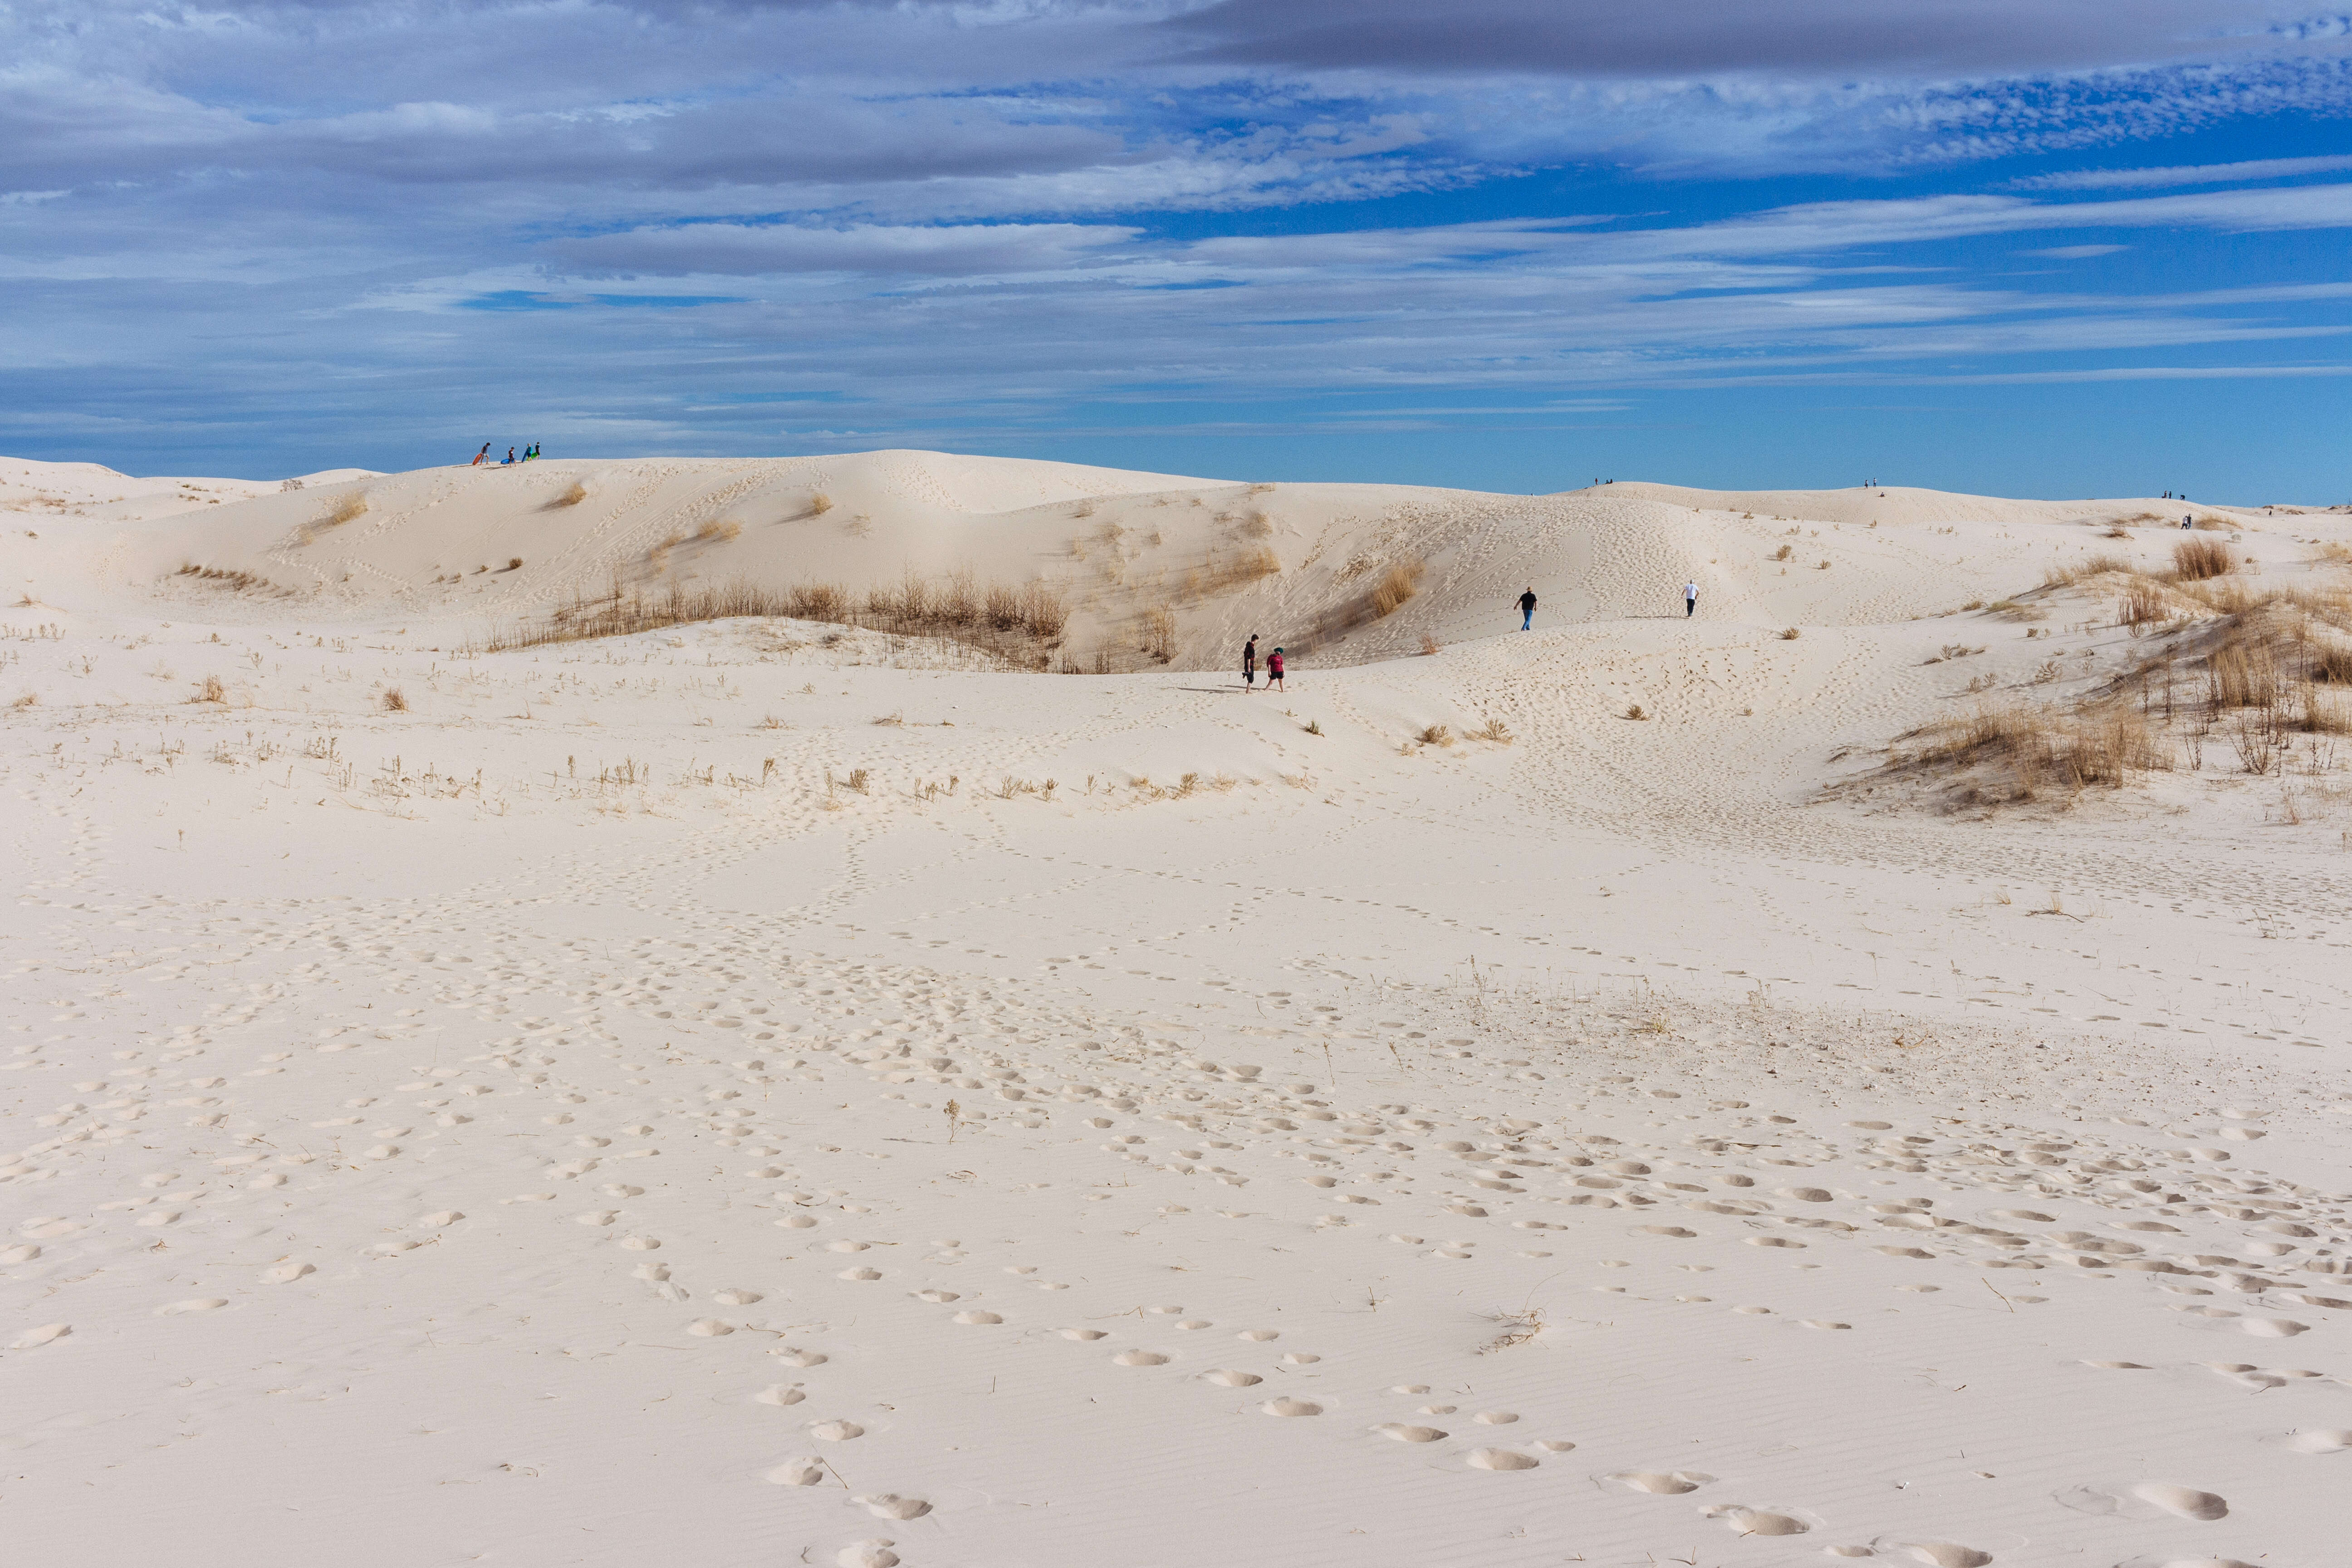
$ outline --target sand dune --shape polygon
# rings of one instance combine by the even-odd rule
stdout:
[[[1988,702],[2087,703],[2190,634],[2117,623],[2116,575],[2050,581],[2103,552],[2158,571],[2182,536],[2161,500],[2037,502],[1901,490],[1731,494],[1626,483],[1553,496],[1203,479],[908,452],[772,460],[644,459],[308,477],[300,489],[4,463],[0,680],[14,903],[0,1109],[10,1544],[43,1564],[142,1561],[169,1518],[174,1562],[1308,1564],[2328,1563],[2352,1423],[2347,796],[2317,730],[2255,775],[2220,740],[2122,789],[2052,790],[2023,809],[1952,814],[1880,768],[1896,737]],[[484,644],[614,591],[840,584],[857,622],[741,616],[488,653]],[[2333,602],[2352,515],[2202,505],[2241,584]],[[1069,613],[1059,637],[1012,642],[865,609],[908,574],[1054,589]],[[1298,651],[1287,692],[1244,694],[1230,669],[1249,630]]]

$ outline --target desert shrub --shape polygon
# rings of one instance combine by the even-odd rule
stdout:
[[[408,704],[401,689],[396,686],[385,689],[382,695],[381,701],[383,710],[389,712],[401,712],[408,710]]]
[[[1143,648],[1155,661],[1164,664],[1171,660],[1177,626],[1174,613],[1164,606],[1149,609],[1144,616]]]
[[[808,583],[795,585],[787,595],[788,613],[795,618],[824,622],[839,623],[845,619],[849,602],[849,593],[838,584],[824,583]]]
[[[732,520],[708,520],[698,528],[694,536],[696,542],[708,543],[730,542],[740,537],[743,531],[741,522]]]
[[[983,601],[983,617],[987,625],[999,631],[1008,631],[1021,625],[1023,617],[1022,595],[1018,589],[1009,584],[992,583],[985,591]]]
[[[2180,581],[2200,581],[2224,576],[2235,571],[2237,563],[2227,546],[2220,541],[2193,539],[2178,542],[2173,549],[2174,574]]]
[[[809,504],[810,515],[820,516],[831,510],[835,503],[828,493],[817,491],[812,494]]]
[[[575,479],[571,485],[550,500],[544,510],[560,510],[578,505],[588,498],[589,491],[584,482]]]
[[[368,510],[368,501],[364,493],[357,489],[346,491],[331,501],[317,518],[314,526],[320,529],[333,528],[352,521],[365,514]]]
[[[1031,637],[1048,642],[1060,638],[1066,622],[1067,611],[1060,590],[1043,581],[1036,581],[1026,585],[1021,592],[1019,615],[1022,626]]]
[[[1401,607],[1418,593],[1425,566],[1416,560],[1391,565],[1373,586],[1370,597],[1374,618],[1384,617]]]
[[[216,675],[208,674],[199,683],[195,694],[189,699],[190,703],[213,703],[225,704],[226,700],[224,684]]]

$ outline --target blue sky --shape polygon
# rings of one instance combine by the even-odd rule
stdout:
[[[921,446],[1255,479],[1361,479],[1543,491],[1610,477],[1758,487],[1890,482],[2052,497],[2183,490],[2200,499],[2352,500],[2352,16],[2252,0],[1789,1],[1745,10],[1698,0],[1284,0],[839,4],[300,0],[266,5],[16,0],[0,6],[0,452],[133,469],[269,476],[331,466],[415,467],[538,440],[550,455],[770,454]]]

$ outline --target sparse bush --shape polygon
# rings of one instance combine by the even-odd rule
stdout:
[[[207,674],[198,684],[196,693],[188,700],[191,704],[209,703],[225,704],[226,700],[226,689],[223,683],[216,675]]]
[[[698,542],[709,543],[730,542],[740,537],[743,531],[741,522],[732,520],[714,520],[705,521],[697,530],[694,538]]]
[[[1304,732],[1320,737],[1325,733],[1319,723],[1319,719],[1308,722],[1304,728]]]
[[[1442,645],[1432,634],[1425,632],[1421,637],[1421,650],[1423,656],[1434,656],[1442,650]]]
[[[2236,570],[2236,562],[2228,547],[2221,542],[2210,540],[2189,540],[2178,542],[2173,549],[2174,576],[2183,582],[2201,581],[2227,575]]]
[[[572,484],[547,502],[544,510],[560,510],[578,505],[586,500],[590,493],[583,481],[575,479]]]
[[[1769,559],[1778,562],[1786,562],[1793,557],[1793,546],[1783,542]]]
[[[1507,745],[1514,743],[1515,737],[1503,720],[1492,717],[1483,728],[1469,732],[1471,738],[1494,743]]]
[[[408,710],[408,703],[402,689],[396,686],[383,690],[381,700],[383,710],[390,712],[403,712]]]
[[[1782,640],[1797,640],[1801,637],[1801,628],[1791,626],[1782,629],[1777,636]]]
[[[2045,572],[2044,587],[2063,587],[2107,573],[2129,573],[2132,569],[2130,563],[2116,555],[2101,553],[2088,557],[2072,566],[2053,565]]]
[[[1007,584],[992,583],[985,591],[983,601],[983,617],[987,625],[999,631],[1008,631],[1022,624],[1022,599],[1018,589]]]
[[[317,518],[314,526],[320,529],[331,529],[352,521],[365,514],[369,509],[367,497],[361,489],[347,490],[330,503]]]
[[[1634,721],[1644,721],[1650,717],[1642,705],[1637,702],[1628,706],[1623,714],[1624,718]]]
[[[1050,643],[1060,638],[1066,623],[1067,613],[1061,593],[1051,584],[1040,580],[1028,584],[1020,592],[1019,618],[1022,627],[1033,637]]]
[[[1177,628],[1176,616],[1165,606],[1152,607],[1145,613],[1143,649],[1157,662],[1164,664],[1171,660]]]
[[[39,700],[38,693],[27,689],[12,702],[11,707],[19,710],[30,709],[37,705]]]
[[[981,614],[979,598],[976,595],[972,574],[969,568],[963,568],[951,574],[940,600],[939,614],[940,619],[952,626],[968,626],[978,621]]]
[[[810,516],[821,516],[831,510],[835,504],[830,495],[823,491],[816,491],[812,494],[809,505]]]
[[[1433,724],[1424,728],[1418,737],[1419,742],[1425,745],[1450,746],[1453,742],[1453,735],[1449,727],[1442,724]]]
[[[1417,594],[1425,570],[1423,563],[1416,560],[1391,565],[1371,590],[1370,600],[1375,618],[1385,617],[1402,606]]]
[[[506,569],[510,572],[520,570],[523,564],[523,559],[518,555],[517,557],[510,557]]]
[[[824,583],[810,583],[796,585],[788,592],[788,613],[794,618],[839,624],[844,621],[849,599],[847,592],[838,584]]]

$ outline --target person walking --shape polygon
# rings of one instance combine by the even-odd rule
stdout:
[[[1258,640],[1258,634],[1251,634],[1243,651],[1242,668],[1244,679],[1245,689],[1254,692],[1257,661],[1256,645]]]
[[[488,460],[488,454],[490,448],[490,443],[485,443],[469,466],[483,466]]]
[[[1286,668],[1285,651],[1278,647],[1273,650],[1267,664],[1268,688],[1269,691],[1278,689],[1287,691],[1284,682]]]
[[[1694,616],[1699,591],[1696,580],[1686,582],[1684,592],[1685,602],[1685,610],[1686,619]]]
[[[1532,616],[1538,605],[1538,597],[1530,585],[1519,597],[1517,603],[1523,616],[1522,631],[1531,630]]]
[[[514,448],[510,447],[509,452],[500,466],[511,466],[519,461]]]

